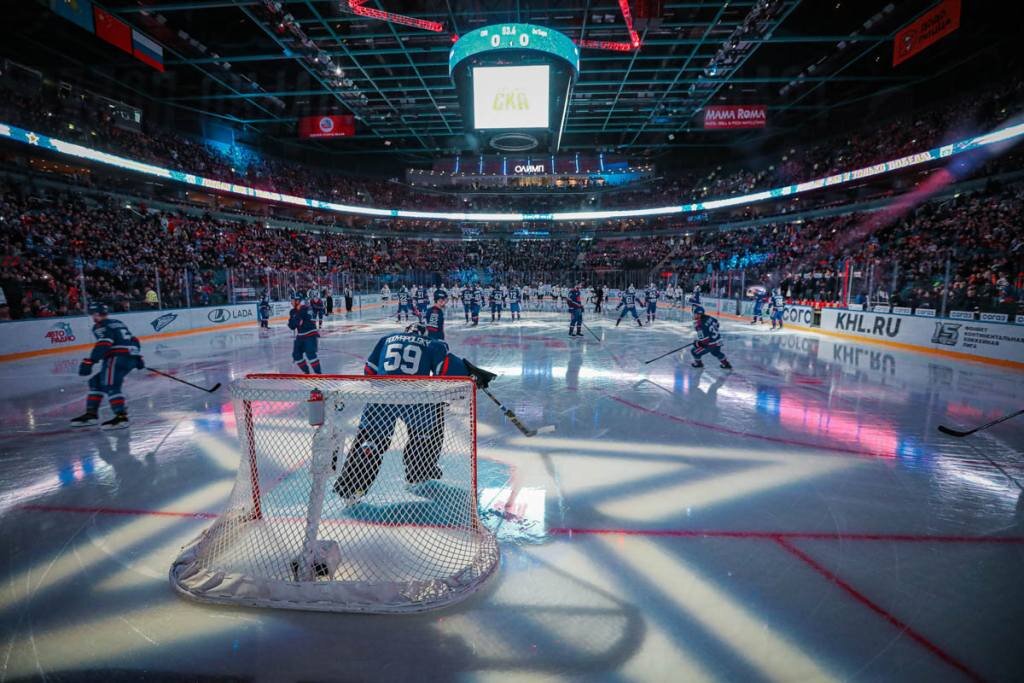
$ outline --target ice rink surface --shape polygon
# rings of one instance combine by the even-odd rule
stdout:
[[[674,356],[647,366],[642,362],[691,338],[689,326],[670,320],[642,329],[588,316],[587,323],[603,339],[569,339],[563,314],[527,312],[525,320],[467,328],[452,308],[447,333],[453,351],[500,375],[491,389],[532,426],[554,425],[554,430],[526,439],[486,400],[479,401],[480,507],[501,541],[501,567],[485,588],[453,609],[407,616],[371,616],[217,607],[188,602],[171,591],[166,574],[180,547],[212,522],[226,500],[239,462],[234,415],[226,388],[210,396],[148,373],[133,372],[125,382],[132,427],[116,433],[70,429],[66,421],[83,410],[84,381],[76,375],[78,353],[0,364],[0,681],[241,680],[275,681],[545,679],[679,681],[1018,681],[1024,679],[1024,529],[1017,503],[1024,476],[1024,428],[1019,420],[961,440],[939,434],[936,425],[977,425],[1024,404],[1024,374],[1008,369],[863,345],[809,333],[724,322],[725,350],[736,371],[722,371],[709,356],[702,372]],[[199,384],[227,383],[250,372],[292,372],[290,333],[279,322],[265,339],[254,328],[145,343],[147,363]],[[325,372],[359,374],[376,338],[399,327],[376,311],[331,318],[320,345]]]

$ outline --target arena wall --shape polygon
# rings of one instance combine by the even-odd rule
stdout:
[[[0,324],[0,362],[35,356],[71,352],[84,352],[91,348],[94,342],[91,317],[83,316],[44,318],[16,321]],[[158,310],[111,314],[122,322],[143,341],[233,328],[256,324],[256,304],[241,304],[188,309]]]
[[[825,308],[821,311],[820,330],[824,333],[842,337],[859,339],[905,349],[1024,368],[1024,327],[1015,324],[968,320],[930,318],[907,315]]]

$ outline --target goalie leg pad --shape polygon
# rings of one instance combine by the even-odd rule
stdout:
[[[403,458],[407,482],[413,484],[434,479],[441,479],[443,472],[437,464],[442,452],[445,430],[445,404],[410,405],[405,420],[410,437],[403,453]]]
[[[354,442],[343,464],[341,473],[334,485],[334,489],[343,499],[364,494],[372,485],[376,479],[383,461],[383,454],[389,449],[394,432],[397,415],[393,408],[380,404],[368,404],[364,410]]]

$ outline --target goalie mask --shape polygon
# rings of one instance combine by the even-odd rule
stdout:
[[[411,334],[423,337],[427,337],[427,328],[425,324],[418,322],[411,324],[407,326],[405,331],[407,334]]]

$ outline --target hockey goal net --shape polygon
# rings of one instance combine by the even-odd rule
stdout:
[[[227,604],[345,612],[412,612],[444,606],[468,596],[494,572],[499,555],[495,536],[480,523],[477,506],[475,385],[467,378],[427,378],[295,375],[251,375],[231,385],[242,458],[227,508],[211,527],[185,547],[172,566],[169,579],[176,590],[195,600]]]

